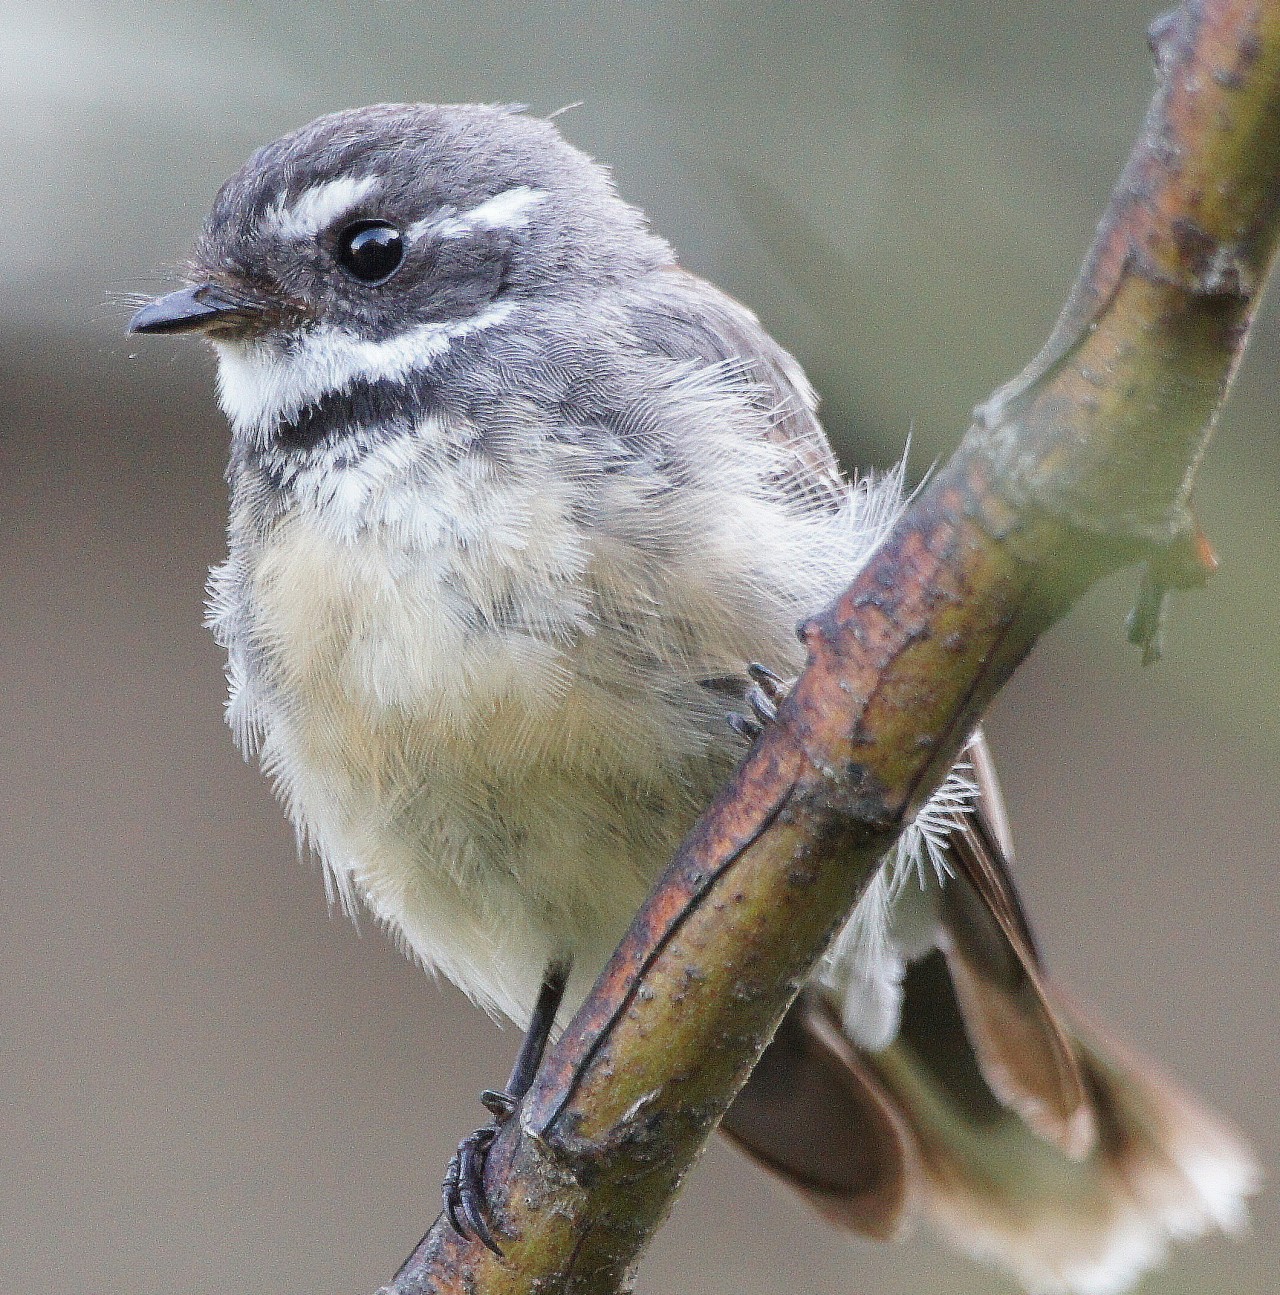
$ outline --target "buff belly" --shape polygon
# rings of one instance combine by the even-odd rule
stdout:
[[[588,990],[660,869],[738,753],[720,713],[663,699],[642,681],[615,687],[617,671],[600,658],[599,636],[570,631],[537,636],[478,622],[474,610],[459,602],[458,556],[419,552],[408,560],[397,537],[370,530],[355,538],[329,535],[303,511],[286,518],[256,550],[241,592],[242,622],[255,650],[253,695],[239,699],[261,736],[262,754],[300,831],[319,852],[338,896],[364,902],[423,963],[447,976],[488,1009],[525,1022],[548,961],[568,955],[574,966],[566,1011]],[[565,591],[539,590],[544,622]]]

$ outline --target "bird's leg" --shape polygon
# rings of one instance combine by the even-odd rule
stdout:
[[[551,962],[546,970],[535,1007],[506,1087],[502,1090],[487,1090],[481,1094],[481,1102],[492,1114],[492,1122],[463,1139],[451,1160],[442,1187],[445,1213],[455,1231],[463,1237],[475,1237],[496,1254],[502,1254],[490,1228],[483,1176],[487,1155],[497,1133],[512,1117],[531,1086],[544,1053],[565,989],[570,968],[567,962]]]

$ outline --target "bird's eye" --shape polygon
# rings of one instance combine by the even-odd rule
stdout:
[[[374,284],[388,279],[400,265],[404,252],[404,242],[401,234],[395,227],[384,221],[365,220],[354,223],[342,231],[337,242],[337,259],[344,270],[362,282]]]

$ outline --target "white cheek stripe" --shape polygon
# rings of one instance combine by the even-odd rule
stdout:
[[[413,241],[425,235],[441,238],[454,238],[465,237],[478,230],[506,228],[520,228],[528,224],[530,211],[548,198],[548,192],[526,186],[516,186],[492,197],[474,207],[460,213],[445,215],[437,214],[414,223],[409,227],[408,234]]]
[[[303,239],[313,237],[343,214],[361,202],[379,184],[375,176],[341,177],[305,189],[287,208],[282,199],[267,210],[267,218],[280,236],[290,239]]]
[[[219,401],[237,433],[248,435],[268,434],[278,419],[291,417],[330,392],[340,391],[355,380],[398,380],[444,354],[455,340],[502,323],[516,308],[512,301],[495,302],[469,319],[422,325],[382,341],[368,340],[339,327],[322,326],[301,335],[288,355],[264,343],[214,342],[219,358]]]

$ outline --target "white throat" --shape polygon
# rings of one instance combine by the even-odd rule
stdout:
[[[426,367],[446,353],[454,341],[504,322],[516,308],[512,301],[494,302],[467,319],[424,324],[375,342],[338,326],[320,325],[299,336],[288,353],[266,341],[214,341],[219,360],[218,388],[220,405],[238,435],[257,438],[269,433],[281,418],[291,418],[330,393],[341,391],[355,381],[401,380],[414,371]]]

